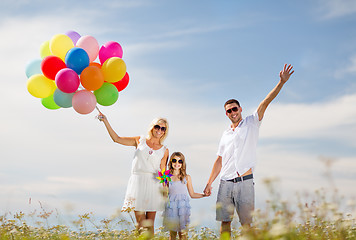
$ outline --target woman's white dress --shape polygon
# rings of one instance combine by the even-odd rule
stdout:
[[[164,201],[162,193],[162,184],[158,183],[161,182],[156,178],[160,169],[160,165],[166,149],[165,145],[157,150],[153,150],[147,145],[145,137],[141,136],[134,157],[132,164],[131,176],[130,176],[125,197],[124,204],[122,208],[123,211],[127,211],[128,208],[136,211],[160,211],[164,210]]]

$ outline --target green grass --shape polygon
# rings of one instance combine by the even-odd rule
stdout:
[[[296,194],[296,203],[282,201],[272,181],[266,180],[265,182],[271,194],[271,199],[267,202],[265,210],[257,209],[254,213],[254,220],[253,227],[248,229],[236,228],[232,230],[232,239],[250,240],[257,239],[264,239],[271,240],[278,239],[295,240],[356,239],[355,202],[339,197],[336,191],[327,192],[323,190],[319,190],[312,194],[301,196]],[[92,213],[83,214],[65,224],[61,224],[61,216],[54,211],[45,210],[41,205],[40,210],[29,213],[18,212],[13,214],[9,213],[0,216],[0,240],[33,239],[59,239],[64,240],[71,239],[148,239],[147,233],[144,232],[140,234],[135,229],[133,219],[125,220],[120,213],[114,217],[97,221]],[[188,239],[229,239],[229,236],[217,234],[218,229],[202,228],[190,228],[188,232]],[[168,239],[169,235],[160,228],[157,228],[153,239]],[[48,222],[60,222],[53,225]]]

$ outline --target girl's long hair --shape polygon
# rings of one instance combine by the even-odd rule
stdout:
[[[172,164],[172,159],[175,157],[179,157],[183,162],[182,167],[178,170],[180,170],[178,177],[180,180],[181,181],[183,182],[183,179],[187,176],[186,169],[186,165],[185,156],[180,152],[173,152],[171,156],[168,165],[169,170],[172,175],[174,170]]]

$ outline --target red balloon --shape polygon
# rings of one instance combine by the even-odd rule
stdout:
[[[42,72],[46,77],[50,79],[55,80],[55,77],[58,72],[59,71],[64,68],[66,68],[66,64],[63,61],[63,60],[56,56],[51,55],[44,58],[41,63],[41,68]]]
[[[123,90],[128,86],[129,80],[129,76],[127,72],[126,72],[123,78],[119,81],[112,83],[117,89],[119,92]]]

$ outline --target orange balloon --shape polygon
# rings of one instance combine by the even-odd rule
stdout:
[[[90,91],[94,91],[98,89],[103,85],[104,81],[104,76],[100,68],[96,66],[89,66],[85,68],[80,75],[80,79],[82,86],[86,89]]]
[[[101,69],[101,64],[96,62],[91,62],[90,61],[89,66],[95,66]]]

